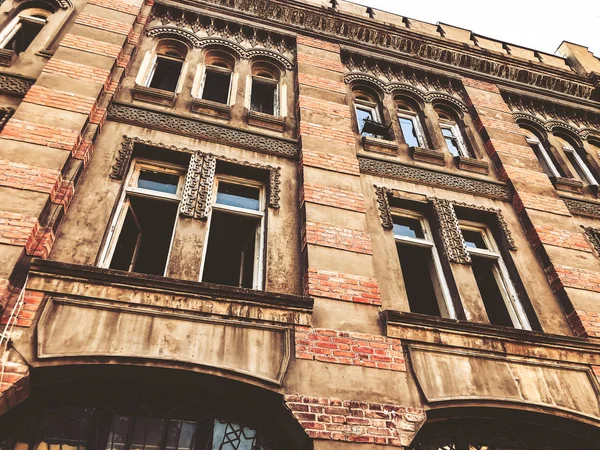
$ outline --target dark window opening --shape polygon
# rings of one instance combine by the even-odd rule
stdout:
[[[228,104],[231,79],[231,73],[227,72],[227,73],[207,69],[204,87],[202,95],[203,99],[223,104]]]
[[[156,61],[153,75],[149,87],[172,92],[176,91],[177,86],[183,65],[183,61],[158,56]]]
[[[270,115],[275,115],[276,90],[277,86],[273,83],[263,82],[254,78],[252,81],[251,110]]]
[[[489,320],[491,324],[510,327],[514,327],[514,325],[508,311],[502,292],[495,275],[497,271],[497,262],[492,259],[476,256],[471,254],[473,271]]]
[[[203,282],[248,288],[253,288],[255,260],[256,254],[256,237],[260,219],[213,210],[209,234],[208,245],[204,266]]]
[[[46,23],[46,19],[42,17],[37,17],[33,16],[32,18],[26,17],[20,17],[19,29],[12,39],[7,43],[6,48],[14,50],[17,54],[26,51],[27,49],[38,35]]]
[[[534,142],[529,143],[544,172],[550,177],[555,176],[555,174],[539,147],[544,144]],[[564,174],[560,166],[554,159],[553,155],[545,149],[544,150],[552,163],[554,167],[561,177],[564,177]]]
[[[438,300],[440,290],[432,259],[431,248],[421,247],[397,243],[397,249],[411,312],[436,316],[441,316]]]
[[[469,230],[462,229],[461,231],[466,245],[468,248],[483,249],[488,249],[487,245],[483,237],[482,233],[477,231]]]
[[[129,201],[129,208],[119,236],[111,262],[110,268],[115,269],[163,276],[166,266],[179,203],[160,201],[146,198],[130,196]]]

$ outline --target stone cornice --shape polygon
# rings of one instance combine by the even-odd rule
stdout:
[[[482,75],[511,84],[524,85],[578,98],[591,99],[594,92],[594,85],[588,80],[568,71],[532,62],[525,63],[508,55],[495,55],[488,51],[475,48],[468,48],[463,44],[445,39],[416,33],[412,30],[391,27],[314,6],[293,1],[280,2],[273,0],[184,0],[180,3],[196,6],[204,5],[218,9],[226,8],[233,14],[239,14],[252,17],[289,28],[317,34],[334,40],[352,42],[362,47],[367,46],[392,53],[396,56],[415,58],[430,64],[469,75]]]

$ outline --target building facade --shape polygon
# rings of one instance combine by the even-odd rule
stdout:
[[[585,47],[564,41],[557,56],[494,40],[447,24],[434,25],[337,0],[4,0],[0,5],[0,298],[2,313],[0,401],[0,447],[7,450],[42,449],[172,450],[231,449],[454,449],[600,449],[600,60]]]

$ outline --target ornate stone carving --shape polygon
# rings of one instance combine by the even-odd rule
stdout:
[[[428,43],[416,37],[408,37],[409,31],[359,20],[339,14],[332,14],[322,9],[308,5],[301,6],[265,0],[205,0],[210,3],[236,10],[251,16],[257,17],[265,21],[278,23],[327,36],[350,41],[363,46],[376,47],[397,52],[441,65],[452,70],[465,69],[512,82],[550,90],[572,96],[590,99],[594,90],[594,85],[578,76],[565,71],[556,76],[556,69],[546,70],[541,65],[533,69],[527,66],[532,64],[513,60],[509,64],[504,60],[474,49],[470,50],[460,50],[442,39],[428,38]]]
[[[5,125],[13,114],[14,114],[15,110],[14,108],[10,107],[2,107],[4,108],[0,108],[0,132],[4,127]]]
[[[374,185],[377,199],[378,207],[382,224],[383,227],[389,229],[393,228],[393,223],[389,201],[388,195],[393,191],[385,187]]]
[[[180,38],[188,42],[192,47],[199,48],[201,45],[201,40],[194,34],[184,29],[179,28],[170,26],[161,26],[159,27],[153,27],[148,29],[146,33],[148,37],[157,37],[164,36]]]
[[[188,136],[197,139],[227,144],[260,152],[294,159],[298,158],[298,143],[292,140],[270,137],[209,123],[196,119],[181,117],[128,105],[114,103],[109,108],[108,115],[109,119],[153,129],[162,130],[177,134]]]
[[[592,227],[582,225],[582,227],[585,233],[593,247],[598,254],[600,254],[600,229]]]
[[[370,173],[386,177],[390,177],[442,187],[458,191],[465,192],[480,196],[504,200],[510,200],[511,197],[507,186],[503,184],[453,175],[417,167],[405,165],[401,163],[386,161],[360,156],[358,158],[360,170],[366,173]]]
[[[432,206],[437,227],[441,234],[444,247],[444,253],[450,262],[462,264],[471,264],[471,259],[461,232],[458,220],[452,203],[448,200],[435,197],[429,198]]]
[[[600,204],[577,200],[570,198],[566,198],[562,198],[571,214],[576,214],[594,217],[600,217]]]
[[[513,238],[510,230],[501,210],[489,207],[485,207],[477,205],[458,202],[453,202],[453,204],[456,208],[456,206],[474,210],[482,211],[482,212],[494,214],[501,230],[504,238],[507,245],[508,249],[513,250],[517,250],[517,248]]]
[[[183,196],[179,210],[182,215],[198,219],[206,219],[210,211],[212,190],[216,168],[217,161],[221,161],[267,171],[269,176],[269,198],[268,207],[279,209],[281,182],[280,167],[249,162],[189,149],[190,148],[154,142],[134,137],[124,136],[114,165],[109,176],[113,179],[122,180],[129,168],[135,145],[140,144],[180,152],[191,153],[190,161],[184,186]]]
[[[35,82],[35,80],[19,77],[15,75],[5,74],[0,74],[0,92],[4,92],[8,93],[15,94],[25,95],[31,87]]]
[[[73,4],[68,0],[54,0],[61,9],[66,9],[73,8]]]

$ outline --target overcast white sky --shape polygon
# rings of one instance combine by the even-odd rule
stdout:
[[[356,3],[391,12],[414,19],[434,23],[442,22],[468,29],[478,34],[510,43],[554,54],[563,39],[587,47],[600,59],[600,0],[469,0],[352,0]]]

